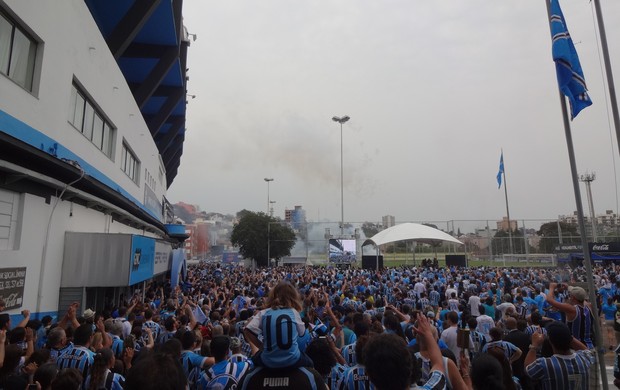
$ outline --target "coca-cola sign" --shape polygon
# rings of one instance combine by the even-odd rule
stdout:
[[[4,310],[8,310],[21,307],[23,303],[23,297],[26,274],[26,267],[21,267],[17,268],[0,268],[0,299],[4,300],[6,306]]]

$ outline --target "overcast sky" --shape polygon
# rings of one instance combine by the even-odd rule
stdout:
[[[380,221],[382,215],[395,215],[396,221],[497,220],[506,214],[503,188],[498,190],[496,179],[501,148],[504,152],[511,219],[552,219],[576,210],[544,1],[512,0],[248,0],[240,1],[184,0],[184,22],[189,32],[198,36],[188,52],[188,93],[197,97],[188,102],[186,136],[180,170],[167,195],[170,201],[196,204],[205,210],[232,214],[242,209],[267,211],[267,177],[275,180],[269,186],[276,216],[284,217],[284,209],[302,205],[311,221],[340,219],[340,126],[330,118],[349,114],[351,120],[344,125],[344,206],[345,222]],[[572,124],[578,170],[597,172],[591,189],[597,214],[617,207],[616,171],[620,161],[604,79],[592,4],[587,0],[563,0],[561,4],[582,65],[594,105],[582,111]],[[601,0],[616,84],[620,83],[620,1]],[[588,214],[585,186],[581,185],[584,210]]]

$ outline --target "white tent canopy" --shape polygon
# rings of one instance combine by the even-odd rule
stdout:
[[[384,230],[378,233],[371,238],[366,240],[362,245],[363,246],[372,244],[378,246],[394,242],[407,240],[420,242],[430,244],[436,246],[445,241],[463,245],[465,245],[457,239],[442,231],[425,225],[413,223],[403,223]]]

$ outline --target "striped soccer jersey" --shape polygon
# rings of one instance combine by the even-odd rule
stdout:
[[[342,379],[340,383],[339,389],[344,390],[374,390],[375,386],[371,383],[369,378],[365,371],[365,366],[357,364],[352,367],[347,368],[343,374]]]
[[[354,366],[356,363],[355,349],[356,343],[351,343],[353,344],[346,345],[341,349],[341,353],[347,365],[350,367]]]
[[[548,358],[539,358],[525,368],[529,377],[539,381],[539,385],[542,390],[564,390],[568,389],[575,390],[585,390],[589,389],[589,368],[593,361],[593,356],[589,350],[582,350],[569,355],[554,355]]]
[[[88,377],[89,371],[94,361],[94,353],[87,348],[82,346],[77,346],[63,354],[57,359],[56,363],[59,369],[70,368],[74,368],[78,369],[81,373],[84,380]]]

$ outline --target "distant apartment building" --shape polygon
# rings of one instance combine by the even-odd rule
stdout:
[[[209,254],[212,244],[211,231],[214,226],[213,221],[206,221],[198,218],[193,224],[186,225],[186,232],[189,236],[185,244],[185,248],[186,258],[191,259],[205,259]]]
[[[620,221],[618,215],[611,210],[606,210],[604,214],[600,214],[596,216],[596,224],[603,227],[616,227],[620,225]],[[578,219],[577,212],[575,211],[570,215],[562,215],[558,218],[560,222],[571,224],[578,225]],[[590,224],[591,220],[588,215],[584,215],[584,219],[586,223]]]
[[[395,226],[395,217],[391,215],[387,215],[382,217],[382,224],[384,228],[387,228]]]
[[[509,224],[508,218],[507,217],[503,217],[501,221],[497,221],[497,230],[500,231],[508,231],[510,225],[510,230],[515,232],[518,228],[518,224],[517,220],[511,219]]]
[[[285,222],[289,223],[294,230],[300,230],[306,222],[306,211],[299,205],[294,207],[294,209],[285,209]]]

